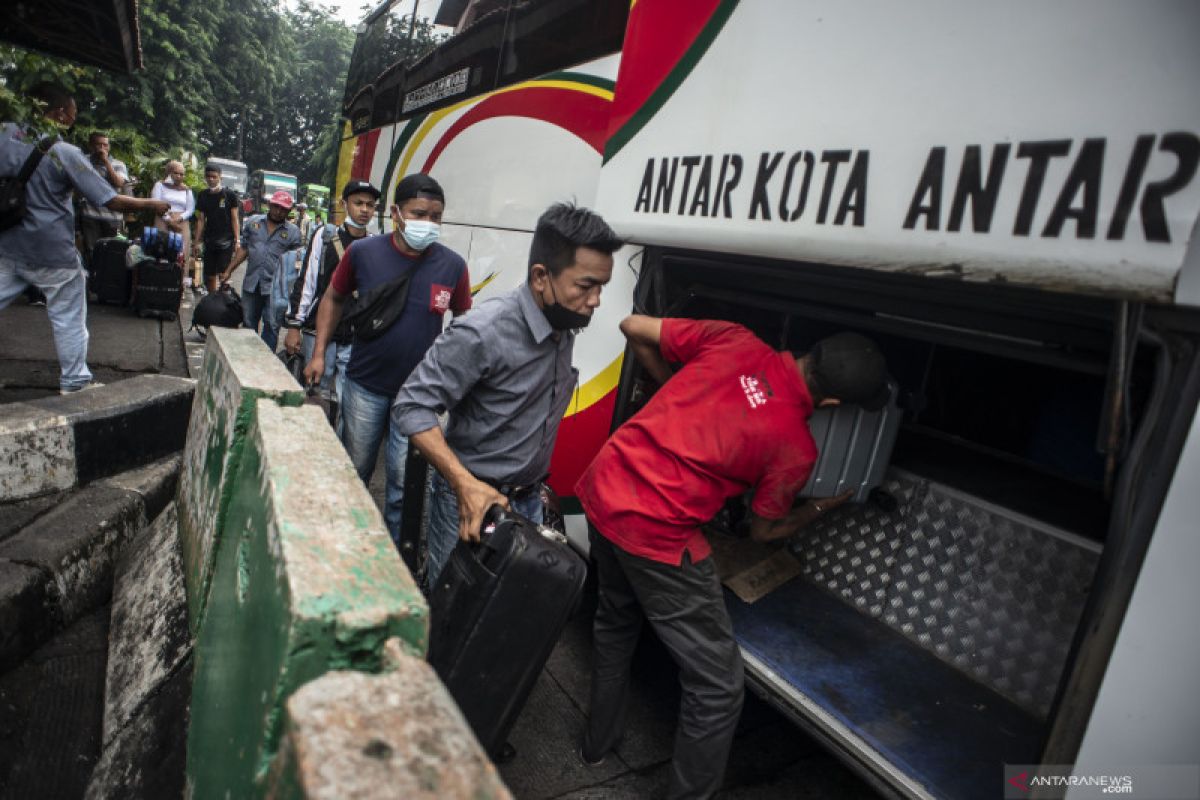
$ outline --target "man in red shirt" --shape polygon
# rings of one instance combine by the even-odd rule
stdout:
[[[611,436],[577,484],[576,491],[591,524],[591,552],[598,570],[599,600],[594,626],[595,658],[589,722],[580,749],[586,763],[598,764],[621,737],[628,692],[629,668],[644,614],[679,666],[682,697],[668,798],[710,798],[720,787],[743,697],[743,667],[708,546],[699,528],[719,511],[726,500],[752,489],[751,536],[760,542],[789,536],[822,511],[811,503],[792,508],[816,461],[817,450],[806,423],[814,408],[853,402],[875,410],[888,401],[886,365],[874,342],[856,333],[840,333],[822,340],[801,358],[772,349],[744,327],[728,322],[661,319],[633,314],[620,325],[640,363],[662,386],[647,405]],[[684,364],[673,377],[669,363]]]

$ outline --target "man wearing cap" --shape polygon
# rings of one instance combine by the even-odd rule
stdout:
[[[888,400],[886,365],[875,344],[859,334],[843,333],[821,340],[801,357],[771,349],[745,327],[728,322],[662,319],[633,314],[620,324],[639,363],[662,386],[646,405],[610,437],[577,483],[576,491],[590,523],[591,555],[597,566],[599,598],[594,624],[595,651],[589,720],[580,748],[582,761],[600,764],[622,736],[630,663],[645,616],[678,665],[682,697],[667,797],[710,798],[720,787],[743,697],[743,668],[708,545],[698,527],[714,517],[727,499],[753,489],[750,531],[756,541],[785,538],[845,497],[792,507],[818,458],[807,422],[814,408],[848,402],[878,409]],[[669,363],[683,364],[673,377]]]
[[[288,353],[302,352],[305,364],[311,362],[315,346],[317,321],[321,301],[331,280],[334,270],[352,243],[366,236],[368,223],[374,214],[380,194],[379,190],[366,180],[349,180],[343,190],[341,203],[345,217],[342,226],[314,225],[314,231],[308,242],[299,275],[293,286],[284,326],[288,329],[284,344]],[[344,378],[344,367],[351,349],[349,338],[340,338],[335,331],[324,353],[324,372],[316,377],[326,397],[341,396]],[[340,364],[335,387],[334,392],[335,366]]]
[[[284,254],[304,246],[298,227],[285,219],[293,204],[292,196],[282,189],[271,196],[267,213],[250,216],[244,223],[239,246],[230,263],[221,276],[221,283],[227,282],[234,271],[244,260],[248,263],[242,286],[242,298],[245,326],[257,332],[261,320],[263,340],[274,353],[279,331],[268,312],[273,278]]]
[[[440,185],[430,176],[419,173],[405,176],[397,185],[390,210],[394,228],[391,234],[366,237],[348,248],[338,263],[318,312],[313,356],[304,373],[309,383],[318,381],[324,370],[325,351],[338,325],[347,299],[357,290],[361,299],[391,293],[389,288],[408,278],[397,315],[389,315],[391,322],[377,330],[354,332],[343,394],[339,399],[342,441],[364,484],[369,484],[380,445],[386,437],[386,481],[384,517],[392,538],[399,548],[405,462],[409,441],[389,419],[390,406],[402,384],[441,332],[446,311],[459,315],[471,308],[470,281],[464,258],[437,241],[446,198]]]

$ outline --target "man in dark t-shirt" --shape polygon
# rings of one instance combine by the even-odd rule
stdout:
[[[238,237],[240,229],[237,193],[221,184],[222,174],[219,166],[210,163],[205,169],[204,175],[208,188],[198,193],[196,200],[196,214],[197,222],[194,249],[203,245],[204,279],[208,292],[217,290],[218,276],[226,269],[239,243]]]
[[[399,545],[407,439],[390,420],[390,408],[402,384],[442,330],[444,314],[449,310],[456,316],[471,308],[470,278],[463,257],[437,242],[444,206],[444,192],[430,176],[418,173],[404,177],[396,186],[391,211],[394,229],[391,234],[371,236],[352,243],[342,256],[319,307],[313,355],[304,373],[310,384],[319,381],[324,369],[324,355],[348,298],[357,290],[361,296],[409,275],[408,288],[403,310],[387,330],[370,339],[355,334],[340,403],[342,441],[365,485],[370,482],[380,444],[386,436],[386,482],[384,518],[393,540]]]

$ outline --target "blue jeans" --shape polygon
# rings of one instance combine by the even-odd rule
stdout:
[[[435,471],[432,481],[430,518],[427,533],[426,587],[434,587],[459,538],[459,521],[457,497],[447,481]],[[511,509],[537,524],[543,523],[543,504],[539,493],[534,493],[526,497],[511,501]]]
[[[326,398],[340,401],[345,391],[345,374],[351,354],[351,344],[330,343],[326,348],[325,361],[325,370],[320,385],[320,390]],[[315,335],[304,331],[302,338],[302,353],[306,365],[312,357],[315,346]],[[344,427],[340,410],[335,423],[335,430],[339,438],[343,436]]]
[[[390,424],[390,409],[392,398],[369,391],[347,377],[339,403],[339,411],[343,427],[339,435],[363,484],[369,486],[382,440],[387,435],[385,458],[386,480],[384,514],[385,523],[393,540],[399,549],[405,465],[409,440]]]
[[[277,349],[278,337],[278,326],[274,324],[270,314],[270,295],[261,293],[257,291],[244,291],[242,297],[244,316],[243,323],[245,327],[258,332],[260,320],[262,324],[261,337],[273,353]]]
[[[27,286],[35,286],[45,294],[47,309],[60,366],[60,390],[71,391],[81,389],[91,381],[93,376],[86,364],[89,336],[87,325],[86,283],[84,271],[78,257],[74,267],[49,268],[0,255],[0,308],[7,307],[15,297],[23,292]]]
[[[326,347],[324,357],[324,370],[318,387],[322,395],[327,398],[333,398],[335,387],[335,374],[338,363],[337,357],[338,351],[338,345],[334,342],[330,342]],[[302,356],[306,365],[311,361],[315,348],[316,335],[303,330],[302,335]]]

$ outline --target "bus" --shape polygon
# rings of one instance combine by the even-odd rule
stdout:
[[[253,171],[250,175],[245,195],[242,202],[244,213],[249,214],[265,213],[269,204],[269,198],[277,191],[286,191],[295,202],[298,194],[298,181],[296,176],[276,171],[258,169]]]
[[[300,186],[297,202],[303,202],[307,205],[309,216],[313,218],[319,215],[322,221],[332,221],[329,216],[330,212],[330,191],[328,187],[312,183],[308,183]]]
[[[247,165],[239,161],[216,157],[209,157],[206,161],[206,166],[212,165],[220,167],[222,175],[222,185],[236,192],[240,196],[245,195],[249,175]]]
[[[571,512],[574,481],[609,432],[638,410],[649,390],[616,327],[628,312],[740,321],[776,347],[801,349],[836,329],[862,330],[880,342],[895,380],[901,419],[883,482],[866,502],[845,505],[786,543],[796,575],[753,604],[726,595],[749,685],[889,797],[940,798],[1023,796],[1051,773],[1087,777],[1134,774],[1152,764],[1193,775],[1200,732],[1200,636],[1185,616],[1200,605],[1200,418],[1200,105],[1194,102],[1200,6],[1070,1],[1029,9],[973,4],[831,4],[787,0],[445,0],[431,19],[405,0],[383,5],[361,25],[346,87],[338,182],[367,177],[385,192],[375,230],[391,230],[383,211],[403,174],[428,171],[447,191],[443,241],[466,257],[478,300],[521,284],[533,223],[550,202],[573,199],[598,211],[627,239],[595,319],[575,344],[580,383],[561,429],[549,480]],[[584,548],[587,524],[577,512],[567,518],[571,542]]]

